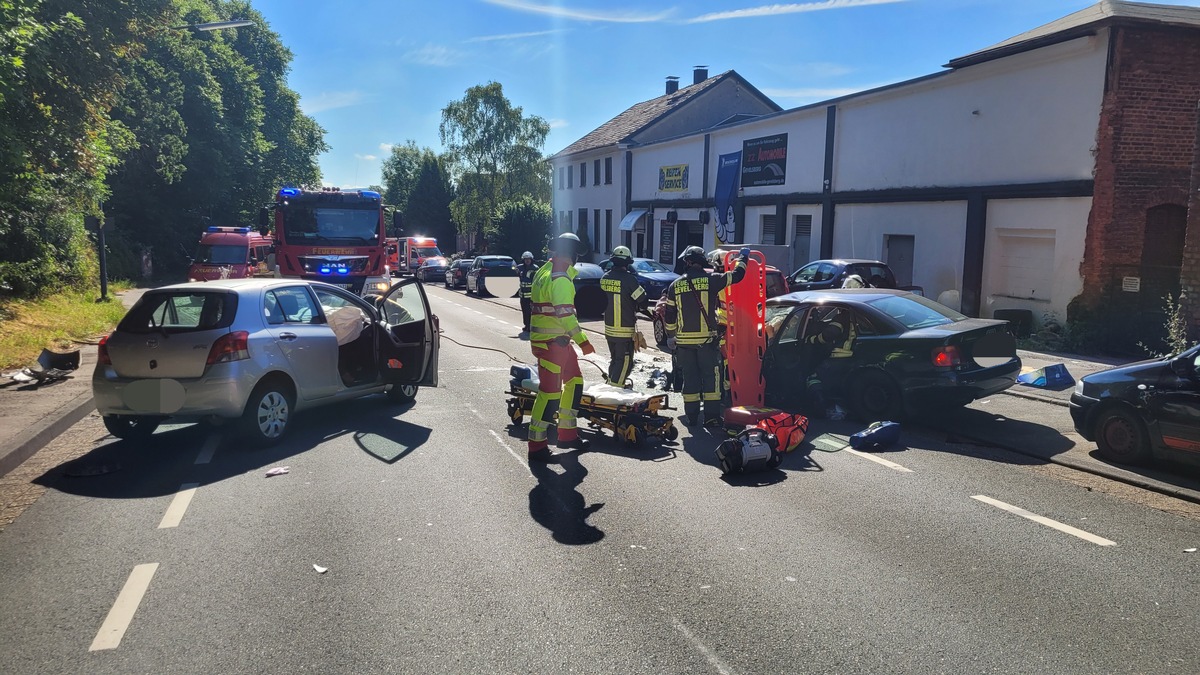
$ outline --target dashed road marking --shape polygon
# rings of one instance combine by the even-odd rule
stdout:
[[[198,465],[207,464],[211,461],[220,441],[220,434],[213,433],[209,435],[201,449],[200,453],[194,463]]]
[[[675,628],[679,632],[692,643],[716,671],[722,675],[731,675],[734,671],[720,659],[682,623],[677,619],[671,617]]]
[[[512,455],[524,468],[529,469],[526,459],[522,458],[516,451],[512,449],[496,431],[489,429],[489,433],[496,439],[498,443]],[[533,476],[532,471],[530,471],[530,476]]]
[[[150,583],[159,565],[157,562],[137,565],[132,571],[91,645],[88,651],[96,651],[114,649],[118,647],[126,630],[131,622]]]
[[[179,525],[198,487],[199,483],[186,483],[181,485],[159,524],[158,529],[173,528]]]
[[[913,471],[903,466],[885,459],[866,453],[861,452],[848,447],[843,450],[850,454],[864,458],[900,472],[912,473]]]
[[[1043,516],[1038,515],[1016,506],[982,495],[975,495],[970,498],[990,505],[1051,528],[1074,536],[1100,546],[1116,546],[1115,542]]]

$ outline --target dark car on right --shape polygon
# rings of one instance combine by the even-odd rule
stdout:
[[[444,276],[444,283],[447,289],[452,289],[462,288],[466,286],[466,275],[473,263],[473,258],[460,258],[451,262],[448,267]]]
[[[788,277],[788,285],[791,292],[842,288],[848,278],[855,275],[868,287],[890,289],[899,288],[893,272],[886,263],[877,260],[855,259],[830,259],[813,261],[803,266]]]
[[[1076,431],[1086,439],[1097,443],[1100,455],[1115,462],[1127,464],[1145,464],[1156,458],[1200,465],[1200,345],[1176,355],[1134,363],[1083,376],[1077,383],[1069,404]]]

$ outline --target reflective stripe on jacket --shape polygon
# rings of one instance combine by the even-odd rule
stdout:
[[[623,338],[633,338],[635,331],[636,312],[646,304],[647,295],[634,274],[624,267],[614,267],[601,278],[601,288],[607,296],[607,304],[604,317],[606,337]]]
[[[539,268],[534,264],[525,265],[523,262],[518,268],[520,281],[520,286],[519,297],[523,299],[527,299],[531,297],[533,280]]]
[[[666,330],[675,336],[678,345],[698,345],[708,343],[716,338],[718,324],[714,311],[718,303],[717,294],[728,285],[741,281],[746,272],[746,264],[739,259],[733,270],[723,273],[710,273],[692,266],[685,275],[673,281],[664,294]]]
[[[542,266],[536,273],[533,280],[531,292],[532,311],[531,320],[530,342],[544,344],[559,338],[566,337],[581,345],[588,341],[576,319],[574,301],[575,291],[573,280],[578,273],[573,266],[562,272],[553,272],[553,261]]]

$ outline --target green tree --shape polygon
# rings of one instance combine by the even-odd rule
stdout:
[[[414,187],[408,199],[405,214],[406,227],[410,233],[422,233],[436,238],[442,251],[448,253],[455,251],[457,230],[454,224],[450,206],[455,196],[445,159],[437,155],[430,150],[425,150],[422,155]]]
[[[552,224],[551,207],[546,203],[527,195],[501,203],[494,218],[494,228],[488,238],[491,251],[510,256],[519,261],[523,251],[533,252],[536,257],[540,258],[550,234]]]
[[[458,227],[477,236],[486,232],[500,202],[524,195],[539,197],[536,176],[546,177],[544,194],[548,201],[549,185],[541,154],[549,128],[548,122],[537,116],[525,116],[522,108],[513,106],[505,96],[499,83],[490,83],[469,88],[462,99],[450,102],[442,111],[440,136],[450,159],[452,172],[459,182],[453,210]]]
[[[428,149],[420,149],[411,138],[403,144],[392,146],[389,155],[382,163],[381,171],[384,188],[382,195],[385,203],[392,206],[403,214],[406,212],[409,198],[416,184],[423,154]]]

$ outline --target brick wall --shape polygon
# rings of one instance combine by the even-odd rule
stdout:
[[[1197,103],[1200,99],[1200,31],[1168,28],[1118,28],[1113,29],[1113,50],[1097,139],[1094,199],[1081,271],[1084,278],[1084,300],[1091,303],[1100,299],[1117,265],[1138,265],[1141,259],[1147,209],[1163,204],[1187,204],[1197,125]]]

